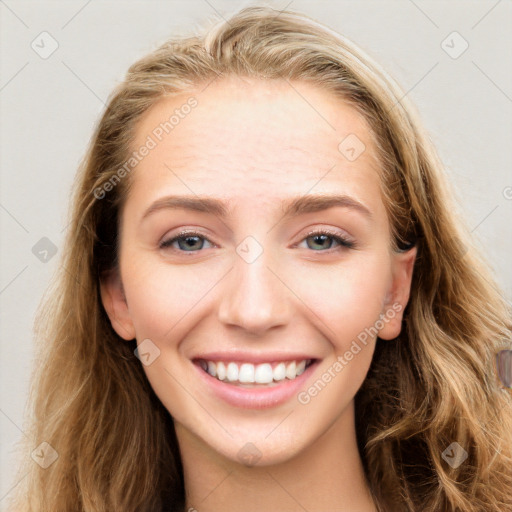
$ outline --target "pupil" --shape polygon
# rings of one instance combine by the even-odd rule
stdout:
[[[185,244],[190,248],[194,248],[194,242],[197,242],[198,238],[197,236],[189,236],[185,238]]]
[[[318,243],[319,245],[323,245],[321,244],[329,237],[326,235],[314,235],[313,237],[315,244]],[[319,239],[324,239],[322,240],[318,242]]]

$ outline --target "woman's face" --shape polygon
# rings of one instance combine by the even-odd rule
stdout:
[[[126,340],[136,337],[143,368],[156,394],[175,420],[176,428],[207,450],[244,463],[270,464],[284,461],[313,445],[330,427],[353,417],[353,400],[368,371],[377,335],[385,341],[399,335],[402,310],[407,302],[415,250],[397,255],[390,250],[390,229],[379,185],[379,165],[367,125],[357,112],[329,93],[304,83],[223,78],[189,94],[160,100],[141,120],[133,147],[141,159],[132,172],[132,187],[121,216],[120,273],[102,283],[102,299],[116,331]]]

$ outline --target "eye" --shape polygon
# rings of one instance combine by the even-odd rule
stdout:
[[[198,252],[204,248],[204,241],[213,244],[209,240],[198,232],[189,231],[179,233],[177,236],[162,241],[159,245],[160,249],[172,248],[175,250],[185,252]],[[303,241],[313,240],[312,244],[308,243],[307,246],[311,249],[321,249],[320,251],[316,250],[314,252],[324,252],[332,248],[333,242],[344,248],[353,248],[357,245],[352,241],[339,234],[324,230],[311,231]],[[178,248],[172,246],[177,242]],[[326,244],[330,238],[331,242]]]
[[[308,248],[312,249],[316,248],[320,248],[322,250],[314,252],[324,252],[332,248],[332,241],[339,244],[339,246],[350,249],[355,247],[355,242],[339,234],[328,231],[330,230],[318,230],[310,232],[304,240],[307,244]],[[306,241],[312,240],[311,244]],[[329,239],[331,241],[329,244]]]
[[[184,252],[197,252],[202,249],[204,245],[204,241],[211,243],[208,239],[201,235],[200,233],[192,231],[180,232],[177,236],[164,240],[159,244],[160,249],[172,248],[173,244],[177,241],[179,249],[175,249]]]

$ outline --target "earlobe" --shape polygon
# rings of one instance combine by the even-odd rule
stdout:
[[[378,336],[383,339],[388,340],[394,339],[400,334],[402,325],[403,313],[409,300],[414,264],[416,259],[417,251],[417,247],[414,247],[404,252],[394,254],[392,265],[392,281],[384,302],[382,314],[384,326],[379,332]]]
[[[108,315],[113,328],[119,336],[126,340],[131,340],[135,338],[135,331],[126,300],[118,269],[116,269],[102,275],[100,279],[100,292],[103,305]]]

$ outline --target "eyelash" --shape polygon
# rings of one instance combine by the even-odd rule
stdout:
[[[356,248],[356,243],[338,234],[325,229],[320,229],[309,232],[301,241],[301,242],[314,236],[326,235],[336,241],[339,245],[338,249],[352,249]],[[211,241],[200,233],[195,231],[185,231],[179,233],[177,236],[163,241],[159,244],[160,249],[165,249],[170,247],[176,241],[190,237],[198,237],[208,241],[209,242],[214,245]],[[321,253],[332,252],[331,248],[325,250],[313,251]],[[183,251],[178,249],[174,249],[178,252],[199,252],[201,251]]]

